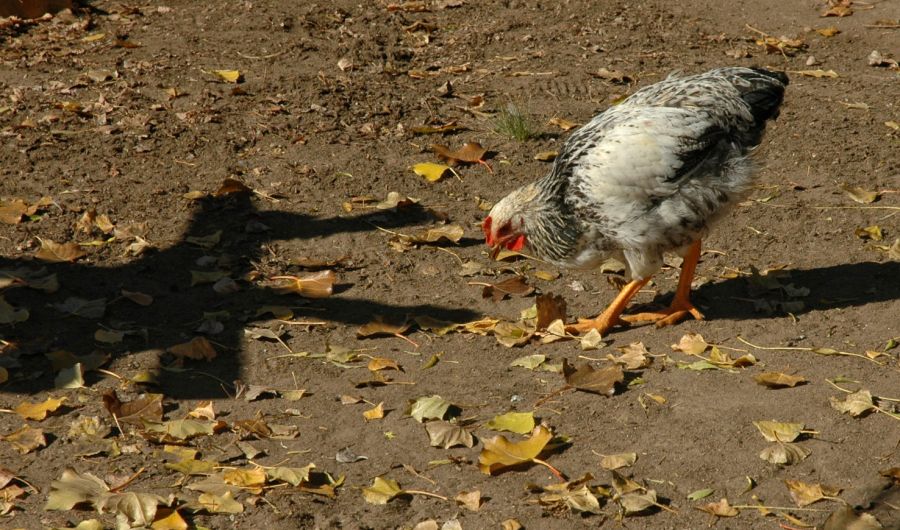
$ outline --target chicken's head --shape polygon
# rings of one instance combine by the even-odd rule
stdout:
[[[523,249],[527,241],[524,231],[524,220],[522,215],[514,209],[506,198],[495,205],[482,224],[486,242],[493,250],[494,256],[504,247],[513,251],[519,251]]]

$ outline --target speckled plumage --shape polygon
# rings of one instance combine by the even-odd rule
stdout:
[[[523,234],[529,251],[540,258],[565,268],[593,269],[609,257],[616,257],[626,263],[630,277],[643,280],[660,269],[664,252],[679,252],[702,237],[713,221],[750,185],[755,166],[750,154],[760,143],[767,119],[776,118],[788,80],[784,74],[745,68],[721,68],[697,75],[672,77],[639,90],[618,105],[611,107],[572,134],[562,148],[549,174],[536,182],[519,188],[495,204],[484,227],[489,244],[502,239],[505,233]]]

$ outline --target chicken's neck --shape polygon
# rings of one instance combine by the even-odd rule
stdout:
[[[520,190],[530,197],[523,209],[526,237],[530,248],[538,258],[559,264],[571,259],[576,252],[581,233],[581,229],[572,212],[571,206],[567,203],[568,181],[553,170],[551,173],[538,181]]]

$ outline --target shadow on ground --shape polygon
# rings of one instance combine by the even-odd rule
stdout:
[[[50,295],[30,288],[7,289],[3,294],[10,304],[28,309],[31,317],[21,324],[0,326],[1,337],[10,343],[0,360],[13,377],[0,390],[13,393],[34,393],[53,387],[54,374],[45,354],[60,349],[80,356],[98,350],[120,357],[155,350],[155,356],[170,362],[163,350],[193,338],[205,312],[226,312],[224,330],[209,337],[217,346],[220,354],[210,362],[188,362],[188,371],[167,371],[158,390],[173,398],[220,398],[233,382],[241,378],[240,350],[244,327],[258,319],[272,318],[255,314],[264,305],[291,306],[296,320],[311,319],[356,326],[370,321],[375,314],[394,319],[413,314],[460,322],[474,319],[478,315],[469,309],[430,305],[391,305],[353,296],[352,286],[343,286],[333,297],[313,300],[275,293],[271,289],[244,284],[239,292],[224,296],[214,292],[208,284],[191,287],[191,270],[203,270],[196,259],[213,255],[233,279],[257,269],[270,241],[296,239],[310,240],[335,234],[374,231],[376,226],[390,229],[430,221],[429,213],[421,208],[381,211],[353,216],[322,218],[280,211],[259,211],[246,193],[201,200],[181,241],[167,248],[146,253],[121,266],[102,267],[78,263],[44,264],[35,261],[0,257],[0,271],[45,267],[59,278],[60,290]],[[104,317],[98,320],[68,316],[52,307],[70,297],[89,299],[105,298],[109,303]],[[146,337],[130,336],[112,347],[94,341],[94,332],[101,328],[147,330]],[[204,237],[221,229],[222,241],[210,252],[188,242],[190,237]],[[121,289],[152,294],[154,303],[144,308],[121,298]],[[261,233],[249,233],[244,229],[251,220],[269,228]],[[328,249],[335,254],[347,249]],[[300,272],[279,270],[280,274]]]

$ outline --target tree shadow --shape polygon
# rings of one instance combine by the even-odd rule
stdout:
[[[55,375],[46,354],[60,349],[80,356],[99,351],[129,358],[128,370],[159,369],[160,359],[172,361],[165,349],[193,339],[205,313],[220,312],[224,330],[208,337],[218,349],[218,356],[209,362],[186,361],[187,370],[166,370],[156,390],[174,398],[223,398],[229,385],[242,378],[241,347],[245,327],[255,321],[273,317],[256,313],[264,305],[291,306],[296,320],[320,320],[351,325],[363,324],[378,314],[390,319],[412,314],[459,322],[473,320],[479,315],[468,308],[431,305],[393,305],[353,296],[353,287],[323,299],[307,299],[278,293],[266,287],[240,281],[241,291],[224,295],[216,293],[209,284],[191,286],[192,270],[225,270],[231,278],[239,279],[260,269],[260,263],[268,258],[266,246],[274,241],[296,239],[310,240],[309,256],[316,257],[323,248],[315,239],[335,234],[373,232],[377,227],[391,229],[433,221],[432,213],[418,206],[335,217],[319,217],[276,210],[258,210],[246,192],[200,200],[186,230],[177,243],[159,250],[151,250],[118,266],[102,266],[78,262],[46,264],[26,258],[15,259],[0,257],[0,271],[44,267],[58,277],[60,289],[52,294],[25,287],[2,291],[7,302],[30,311],[29,319],[18,324],[0,325],[0,336],[10,344],[0,353],[0,366],[7,368],[11,379],[0,388],[0,392],[33,393],[53,388]],[[98,320],[68,315],[52,307],[70,297],[89,299],[105,298],[108,304],[104,316]],[[94,334],[98,329],[142,330],[146,332],[127,335],[123,342],[111,345],[96,341]],[[155,300],[148,306],[141,306],[121,297],[122,289],[151,294]],[[192,238],[201,238],[221,230],[220,242],[208,251],[190,242]],[[323,250],[341,256],[353,253],[344,247]],[[205,259],[211,264],[198,264],[198,259]],[[295,272],[278,270],[279,274]]]

